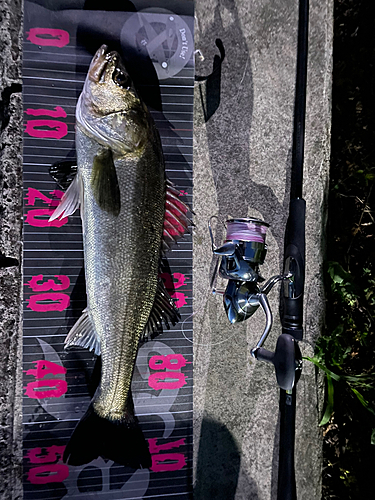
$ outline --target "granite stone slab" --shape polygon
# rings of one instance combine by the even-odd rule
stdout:
[[[267,278],[282,271],[283,242],[289,199],[298,16],[298,2],[258,0],[243,1],[203,0],[196,3],[196,23],[197,75],[210,77],[197,79],[195,92],[194,221],[194,328],[195,350],[194,378],[195,452],[195,500],[218,499],[263,500],[276,498],[278,458],[278,393],[273,366],[252,360],[250,353],[263,332],[265,317],[260,310],[246,323],[230,325],[226,318],[220,297],[210,295],[210,278],[214,266],[207,224],[210,216],[215,215],[223,222],[228,217],[256,216],[271,224],[267,238],[269,252],[261,273]],[[322,267],[327,206],[330,142],[333,5],[331,0],[321,2],[311,0],[310,14],[304,193],[307,205],[306,245],[305,334],[301,347],[304,355],[311,355],[324,319],[324,297]],[[321,499],[322,435],[318,425],[321,415],[323,393],[321,379],[309,363],[305,362],[301,379],[297,387],[296,459],[297,496],[299,500]],[[275,324],[265,346],[272,351],[281,330],[278,313],[279,293],[276,286],[269,296]],[[224,227],[218,222],[216,232],[216,245],[223,241]]]
[[[272,366],[252,361],[249,353],[263,331],[264,319],[260,311],[246,324],[230,326],[227,322],[220,298],[210,295],[210,276],[214,265],[207,227],[209,216],[258,216],[271,224],[267,240],[270,249],[262,272],[266,278],[281,271],[284,228],[287,216],[290,172],[297,33],[298,3],[284,0],[200,0],[196,5],[196,49],[200,49],[204,60],[197,54],[197,75],[213,77],[196,82],[195,117],[194,197],[195,225],[194,238],[195,434],[195,499],[248,499],[259,500],[275,498],[278,454],[278,393]],[[22,198],[21,183],[22,147],[21,53],[22,33],[22,1],[0,0],[0,85],[1,97],[0,252],[9,265],[0,269],[0,499],[22,498],[21,477],[22,443],[21,438],[21,309],[22,291],[21,258]],[[322,270],[329,165],[333,6],[332,0],[311,0],[304,196],[307,202],[306,249],[305,339],[301,346],[304,354],[311,354],[322,325],[324,314],[324,296]],[[322,407],[322,384],[313,367],[305,363],[302,377],[298,385],[296,451],[296,473],[298,500],[319,500],[321,495],[322,438],[318,425]],[[278,319],[278,293],[276,289],[269,297],[276,323],[265,347],[273,349],[280,330]],[[220,223],[215,231],[217,244],[224,238]]]
[[[22,56],[21,48],[22,40],[22,1],[0,0],[0,90],[1,94],[0,107],[0,359],[0,499],[5,500],[13,500],[22,498],[22,440],[21,436],[22,410],[22,279],[22,104],[21,84]]]

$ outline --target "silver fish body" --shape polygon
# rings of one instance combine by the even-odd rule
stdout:
[[[158,283],[157,279],[163,228],[165,192],[164,167],[153,151],[151,136],[141,153],[134,154],[130,153],[114,159],[120,193],[121,207],[118,217],[98,207],[90,185],[93,160],[102,147],[78,128],[77,133],[77,149],[79,173],[82,177],[84,189],[83,211],[85,270],[89,318],[100,340],[102,363],[102,375],[100,385],[94,403],[94,407],[97,413],[106,418],[116,419],[129,418],[125,411],[139,340],[149,317],[154,301]]]
[[[160,139],[149,112],[138,96],[117,53],[107,53],[107,46],[102,46],[93,58],[76,111],[76,142],[78,169],[76,178],[53,217],[71,214],[80,201],[83,232],[87,308],[67,337],[66,346],[78,345],[94,349],[102,358],[101,381],[88,411],[77,426],[65,451],[64,460],[74,465],[86,463],[99,455],[133,467],[150,466],[150,456],[143,436],[137,425],[130,388],[139,341],[143,333],[155,330],[162,316],[174,323],[178,320],[178,312],[158,276],[164,225],[167,188]],[[182,209],[175,201],[175,212]],[[187,219],[182,217],[180,224],[184,225]],[[167,197],[174,197],[173,191]]]

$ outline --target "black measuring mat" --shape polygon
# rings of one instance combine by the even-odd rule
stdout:
[[[140,93],[150,109],[160,134],[166,163],[166,174],[180,192],[182,200],[190,205],[192,200],[194,61],[193,56],[193,2],[159,2],[156,10],[145,1],[123,2],[127,11],[97,10],[97,2],[36,0],[25,2],[23,73],[23,88],[25,129],[24,136],[24,356],[23,411],[24,433],[24,500],[97,499],[192,498],[192,393],[193,389],[192,344],[185,337],[192,339],[192,243],[190,234],[166,254],[161,275],[181,314],[181,322],[139,348],[132,385],[135,407],[143,433],[148,441],[152,459],[152,468],[135,470],[100,458],[82,466],[68,466],[62,460],[64,449],[76,425],[87,409],[100,371],[95,355],[84,349],[64,350],[64,338],[86,305],[81,221],[79,212],[62,220],[48,221],[63,192],[65,179],[59,179],[60,185],[50,176],[50,166],[65,161],[68,171],[75,163],[75,108],[93,53],[104,43],[121,53]],[[112,8],[110,2],[102,5]]]

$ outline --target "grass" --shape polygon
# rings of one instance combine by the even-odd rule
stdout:
[[[326,411],[321,422],[324,427],[324,447],[323,500],[338,498],[342,500],[353,500],[372,497],[375,456],[375,375],[375,336],[374,332],[375,304],[375,222],[374,218],[375,196],[374,182],[375,178],[375,7],[374,2],[362,0],[335,0],[334,5],[333,94],[331,172],[326,273],[327,307],[326,329],[319,341],[312,361],[326,372],[327,390]]]

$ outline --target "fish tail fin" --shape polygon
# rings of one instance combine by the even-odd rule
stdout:
[[[86,464],[100,456],[122,465],[131,467],[135,469],[151,467],[151,458],[147,442],[138,424],[136,417],[122,421],[112,421],[102,417],[96,413],[92,402],[86,413],[78,423],[65,449],[63,459],[68,464],[76,466]]]

